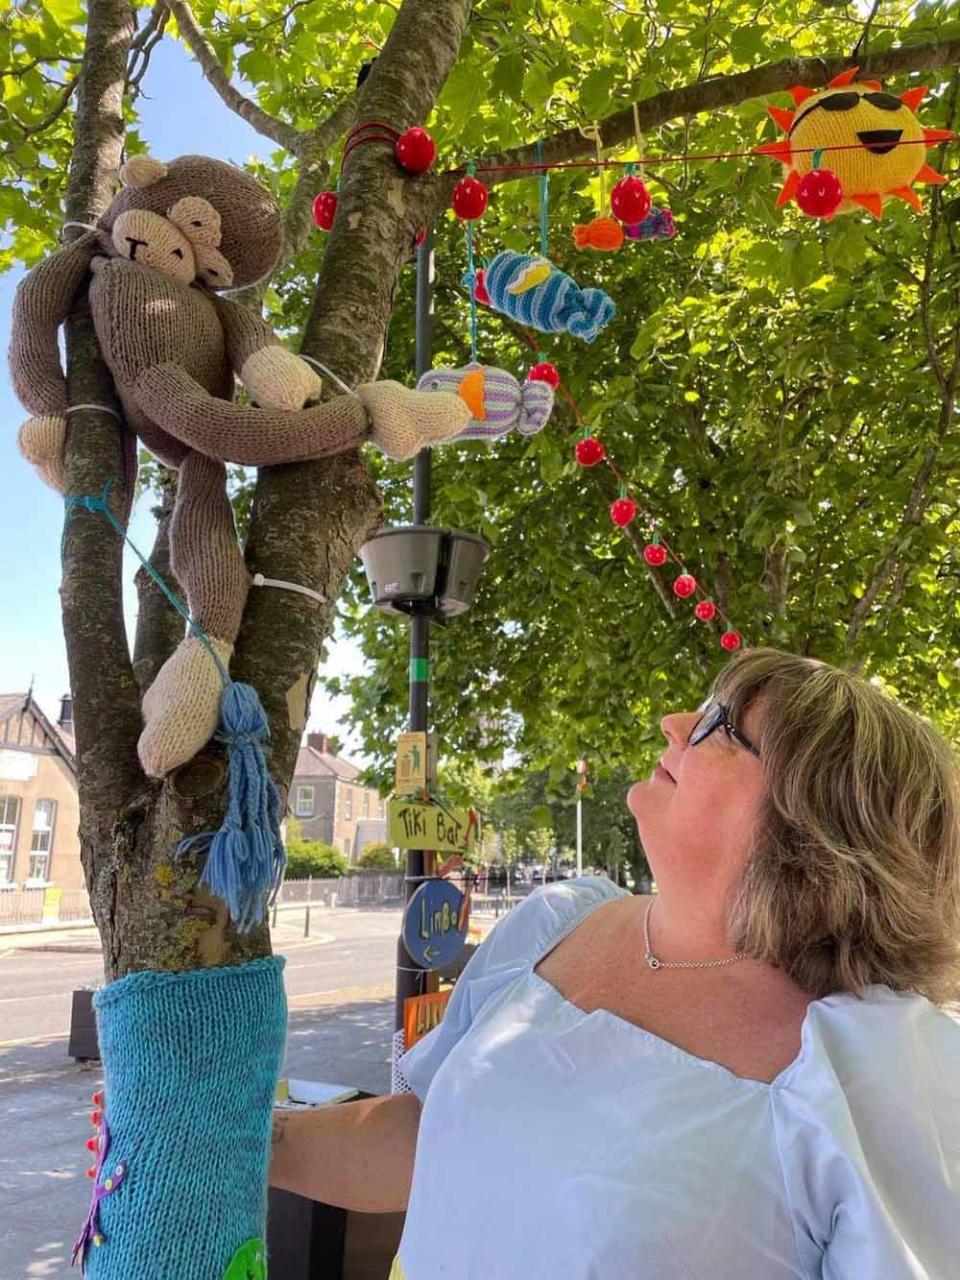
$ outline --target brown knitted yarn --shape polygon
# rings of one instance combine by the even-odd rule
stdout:
[[[282,238],[282,221],[280,211],[270,194],[252,177],[239,168],[208,157],[189,155],[176,158],[166,166],[166,175],[147,185],[130,185],[119,192],[98,224],[109,231],[117,217],[127,209],[145,209],[164,214],[185,197],[198,195],[209,201],[222,218],[219,251],[234,269],[233,288],[242,287],[267,275],[279,255]]]

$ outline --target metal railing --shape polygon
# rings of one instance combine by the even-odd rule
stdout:
[[[54,924],[92,920],[88,896],[85,889],[62,889],[55,885],[48,886],[4,888],[0,892],[0,929],[32,925]]]

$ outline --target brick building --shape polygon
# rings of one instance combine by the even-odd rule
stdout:
[[[63,697],[58,724],[52,724],[29,693],[0,694],[0,887],[54,885],[68,890],[84,886],[78,835],[79,819],[71,698]]]
[[[387,833],[386,804],[375,788],[366,787],[357,781],[361,772],[357,766],[336,754],[326,734],[310,733],[300,749],[289,793],[289,810],[299,823],[304,838],[329,843],[354,863],[366,844],[376,841],[385,841]]]

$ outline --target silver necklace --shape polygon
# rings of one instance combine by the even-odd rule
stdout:
[[[645,952],[645,961],[650,969],[657,970],[662,968],[691,969],[726,966],[746,958],[743,952],[724,959],[708,961],[674,962],[661,961],[652,951],[649,936],[649,920],[655,899],[651,898],[646,910],[643,921]]]

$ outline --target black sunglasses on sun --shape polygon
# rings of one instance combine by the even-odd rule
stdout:
[[[816,110],[823,110],[829,112],[842,112],[854,109],[862,99],[881,110],[892,112],[898,111],[905,104],[894,95],[880,91],[873,91],[861,94],[854,91],[832,93],[798,113],[791,126],[790,133],[794,131],[801,120]]]
[[[688,746],[696,746],[721,727],[733,740],[753,754],[756,758],[760,758],[760,752],[740,730],[731,721],[727,707],[719,702],[709,702],[690,733],[688,740]]]

